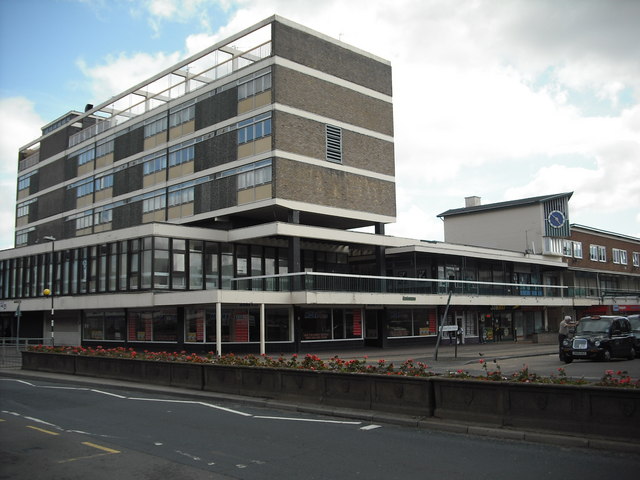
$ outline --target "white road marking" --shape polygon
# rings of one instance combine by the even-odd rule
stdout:
[[[351,421],[342,421],[332,420],[314,419],[296,418],[288,417],[266,416],[261,416],[257,415],[253,418],[266,419],[280,420],[295,421],[310,422],[323,423],[340,424],[355,425],[359,425],[363,422]]]
[[[291,421],[335,424],[352,425],[361,425],[363,422],[355,421],[344,421],[316,419],[269,416],[256,415],[205,402],[197,401],[154,398],[136,397],[129,397],[105,391],[80,387],[65,387],[38,385],[23,380],[15,379],[0,379],[1,380],[13,381],[27,385],[36,388],[43,388],[87,391],[126,400],[144,401],[170,403],[199,405],[219,410],[237,415],[259,419],[265,419]],[[360,428],[366,430],[381,427],[379,426],[370,426]],[[5,413],[19,416],[23,416],[18,413],[3,411]],[[52,425],[61,430],[65,429]],[[30,419],[34,421],[40,421],[36,419]],[[51,425],[43,421],[39,422]],[[85,432],[76,432],[80,434]]]
[[[108,396],[112,396],[117,398],[126,399],[127,397],[113,393],[109,392],[107,392],[95,389],[91,389],[90,391],[97,393],[103,394]]]
[[[371,430],[379,428],[381,428],[381,425],[377,425],[373,424],[372,425],[368,425],[360,428],[360,430]]]
[[[176,453],[187,457],[195,461],[200,461],[201,459],[201,458],[179,450],[176,450]]]

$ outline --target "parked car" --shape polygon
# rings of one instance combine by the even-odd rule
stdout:
[[[607,361],[613,358],[622,358],[633,359],[636,355],[635,345],[636,337],[633,335],[630,320],[622,316],[589,316],[580,319],[573,338],[564,340],[561,350],[561,356],[565,363],[570,363],[575,359],[593,359]]]
[[[631,325],[632,332],[635,337],[635,346],[636,358],[640,357],[640,317],[639,313],[634,315],[631,315],[627,317]]]

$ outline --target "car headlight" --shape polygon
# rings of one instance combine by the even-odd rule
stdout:
[[[563,346],[569,346],[571,343],[571,341],[567,339],[564,339],[563,342]]]
[[[594,343],[596,347],[599,347],[601,342],[598,340],[597,339]]]

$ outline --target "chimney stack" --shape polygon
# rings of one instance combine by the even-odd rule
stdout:
[[[468,196],[470,197],[465,197],[465,208],[473,207],[482,205],[481,204],[481,197],[475,196]]]

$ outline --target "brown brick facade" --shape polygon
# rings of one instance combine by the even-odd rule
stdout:
[[[300,109],[314,114],[323,116],[386,135],[393,136],[393,109],[391,103],[367,96],[336,84],[331,84],[316,78],[284,68],[276,67],[274,78],[274,102]]]
[[[273,22],[273,50],[277,56],[288,59],[300,64],[344,79],[390,96],[392,95],[392,85],[391,66],[370,57],[362,55],[321,38],[293,28],[278,22]]]
[[[608,235],[604,233],[600,234],[596,232],[579,230],[579,228],[572,228],[571,241],[582,243],[582,259],[571,258],[570,263],[570,267],[594,269],[612,272],[640,274],[640,267],[633,267],[633,252],[640,252],[640,240],[636,241],[618,236],[614,234]],[[590,259],[590,245],[596,245],[605,247],[606,251],[606,262],[594,261]],[[627,250],[627,265],[617,264],[613,262],[613,249]]]
[[[326,156],[325,133],[325,124],[312,120],[282,112],[277,112],[274,116],[274,131],[276,135],[275,146],[279,150],[325,161]],[[343,129],[343,165],[392,176],[395,174],[394,151],[394,143]]]
[[[275,184],[274,193],[276,197],[331,207],[340,208],[390,216],[395,216],[395,187],[393,183],[335,170],[283,159],[277,159],[275,164],[274,175]]]

